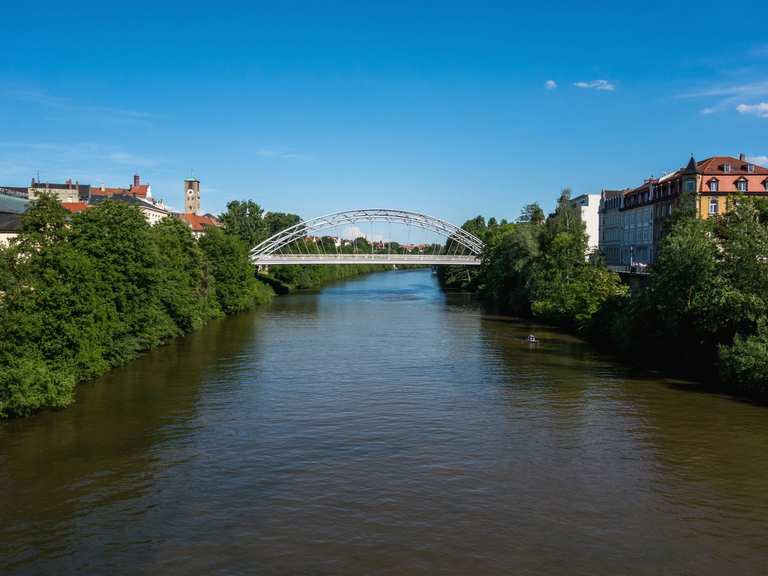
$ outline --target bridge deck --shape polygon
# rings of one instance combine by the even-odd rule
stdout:
[[[355,264],[414,265],[449,265],[472,266],[480,265],[481,261],[478,257],[470,255],[426,255],[396,254],[350,254],[276,255],[255,255],[252,260],[254,264],[262,266],[275,265],[351,265]]]

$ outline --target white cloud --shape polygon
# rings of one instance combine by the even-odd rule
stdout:
[[[266,147],[256,149],[255,155],[264,158],[272,159],[295,160],[307,160],[311,158],[306,155],[283,149]]]
[[[376,233],[371,234],[363,232],[361,228],[355,225],[344,228],[340,233],[340,237],[346,239],[353,240],[360,237],[363,237],[372,242],[378,242],[385,241],[384,235]]]
[[[548,90],[552,90],[557,88],[557,84],[556,81],[550,79],[545,82],[545,88]]]
[[[752,109],[750,105],[744,104],[744,100],[755,99],[768,96],[768,81],[758,81],[750,83],[734,84],[714,84],[707,87],[677,94],[676,98],[683,99],[706,98],[716,100],[699,112],[706,114],[735,109],[742,113],[749,113],[761,116],[759,109]]]
[[[599,79],[597,80],[576,82],[574,85],[579,88],[584,89],[592,89],[600,91],[611,91],[615,90],[615,84],[612,83],[606,80]]]
[[[749,162],[762,166],[768,166],[768,155],[759,155],[757,156],[748,156],[747,158]]]
[[[740,104],[736,106],[736,110],[740,113],[754,115],[761,118],[768,118],[768,102],[762,102],[757,104]]]
[[[682,93],[677,95],[678,98],[722,97],[756,97],[768,95],[768,81],[759,81],[755,82],[742,84],[721,84],[711,85],[705,88]]]

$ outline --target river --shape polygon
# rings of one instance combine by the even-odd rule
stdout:
[[[0,424],[0,572],[19,574],[530,574],[760,574],[768,572],[768,409],[629,369],[570,335],[486,313],[466,296],[442,294],[428,270],[379,273],[331,286],[319,292],[289,295],[251,313],[219,321],[81,387],[74,407]],[[531,330],[541,339],[538,345],[524,341]]]

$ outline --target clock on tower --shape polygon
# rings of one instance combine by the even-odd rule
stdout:
[[[186,179],[184,182],[185,193],[184,197],[185,213],[197,213],[200,209],[200,182],[196,179]]]

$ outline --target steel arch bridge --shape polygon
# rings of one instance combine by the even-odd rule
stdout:
[[[258,266],[285,265],[358,264],[404,264],[478,266],[480,262],[484,245],[482,241],[472,234],[441,219],[414,212],[390,209],[363,209],[339,212],[300,222],[275,234],[254,247],[250,253],[251,261]],[[378,251],[374,250],[374,243],[370,243],[370,251],[357,250],[357,239],[343,244],[338,237],[323,237],[322,233],[347,225],[381,222],[427,231],[445,239],[444,245],[432,244],[432,249],[414,248],[392,252],[390,248],[392,241],[380,242]],[[334,240],[333,247],[329,246],[329,240]]]

